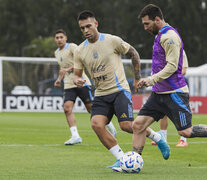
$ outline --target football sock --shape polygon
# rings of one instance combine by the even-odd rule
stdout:
[[[167,140],[167,130],[161,130],[159,131],[163,133],[166,140]]]
[[[76,126],[72,126],[70,129],[72,136],[73,137],[80,137]]]
[[[157,142],[161,139],[161,135],[160,134],[156,132],[151,129],[151,134],[147,137],[156,142]]]
[[[187,142],[187,139],[185,137],[181,136],[180,140],[185,141],[183,142]]]
[[[108,150],[118,159],[120,159],[124,154],[124,153],[118,144],[114,146],[110,149]]]
[[[111,122],[108,124],[107,125],[108,128],[114,130],[112,129],[116,129],[115,128],[112,122]]]

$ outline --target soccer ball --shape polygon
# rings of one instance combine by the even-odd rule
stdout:
[[[143,166],[143,158],[138,153],[132,151],[126,152],[123,157],[122,156],[120,160],[121,168],[124,171],[122,172],[131,173],[139,173],[141,170]]]

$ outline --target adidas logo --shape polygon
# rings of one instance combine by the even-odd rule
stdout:
[[[170,44],[175,44],[173,40],[171,40],[167,43]]]
[[[127,116],[124,112],[120,117],[121,118],[127,118]]]

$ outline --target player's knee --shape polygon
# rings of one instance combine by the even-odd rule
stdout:
[[[141,132],[145,130],[147,128],[145,127],[143,122],[137,119],[136,118],[132,125],[132,127],[133,131],[137,132]]]
[[[124,131],[131,133],[133,132],[132,129],[132,122],[130,121],[123,121],[119,123],[121,129]]]
[[[91,121],[91,126],[94,131],[100,131],[104,126],[100,123],[98,121],[92,120]]]
[[[191,131],[192,133],[191,129],[187,128],[189,129],[181,130],[183,131],[178,131],[178,133],[181,137],[182,136],[186,138],[189,138],[191,135]]]
[[[69,106],[65,106],[64,104],[64,113],[67,114],[72,114],[72,108]]]

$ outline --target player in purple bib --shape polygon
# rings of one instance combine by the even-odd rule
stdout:
[[[146,128],[151,125],[154,121],[158,121],[167,115],[174,124],[178,132],[178,134],[187,138],[202,137],[207,137],[207,125],[196,125],[192,126],[192,114],[189,105],[189,92],[188,87],[182,74],[183,60],[183,42],[177,31],[165,22],[161,9],[157,5],[149,4],[143,8],[139,16],[141,19],[145,30],[148,31],[155,36],[152,59],[152,75],[139,81],[138,88],[145,86],[152,86],[152,93],[140,111],[137,117],[133,123],[133,150],[141,154],[144,147],[146,136]],[[168,159],[170,154],[169,146],[164,145],[160,145],[164,152],[165,159]]]

